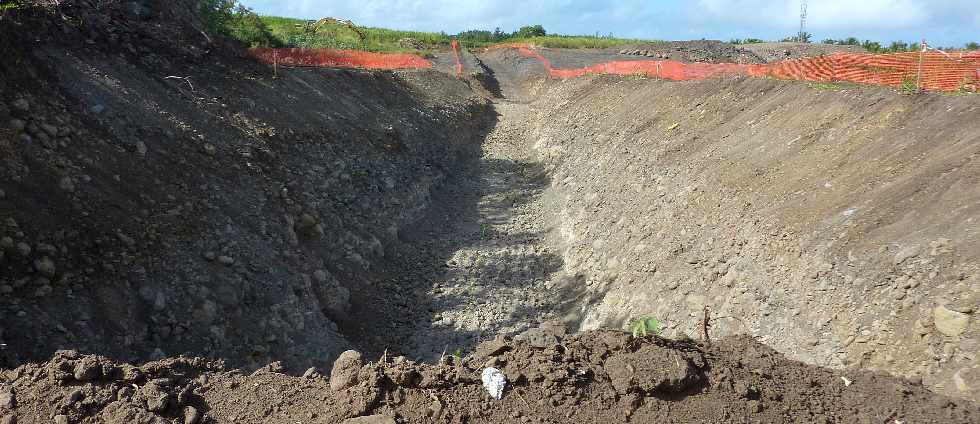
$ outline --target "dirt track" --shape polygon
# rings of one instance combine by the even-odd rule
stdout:
[[[76,20],[42,15],[23,19],[51,36],[22,40],[16,27],[0,27],[0,95],[0,252],[0,423],[83,422],[334,422],[375,414],[359,422],[980,422],[977,351],[978,198],[977,96],[903,96],[885,89],[812,87],[804,83],[735,79],[683,83],[602,77],[545,81],[540,64],[504,49],[466,58],[479,66],[462,81],[440,73],[281,69],[279,74],[232,54],[210,52],[204,39],[173,45],[175,35],[194,33],[190,3],[177,2],[146,23],[80,5],[62,11]],[[490,400],[478,380],[487,365],[502,369],[510,384],[501,401]],[[660,317],[665,338],[630,336],[622,331],[630,318]],[[703,339],[704,307],[713,315],[710,344]]]

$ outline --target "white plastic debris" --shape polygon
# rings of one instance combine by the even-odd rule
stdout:
[[[502,372],[495,368],[485,368],[482,373],[482,382],[484,387],[489,393],[491,397],[497,400],[501,399],[507,382],[506,378]]]
[[[843,380],[845,387],[849,387],[852,383],[852,381],[851,380],[847,378],[842,376],[841,379]]]

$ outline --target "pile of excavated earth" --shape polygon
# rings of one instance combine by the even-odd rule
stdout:
[[[0,423],[474,423],[739,422],[980,423],[980,118],[978,96],[903,95],[890,89],[733,78],[689,82],[598,76],[549,80],[542,64],[509,48],[462,54],[467,74],[458,79],[449,65],[430,70],[388,72],[332,69],[275,69],[249,60],[240,44],[204,32],[195,0],[110,2],[79,0],[10,11],[0,19]],[[714,42],[660,44],[692,61],[767,60],[794,46],[752,53]],[[590,65],[627,52],[542,51],[557,67]],[[630,334],[632,321],[658,318],[660,331]]]

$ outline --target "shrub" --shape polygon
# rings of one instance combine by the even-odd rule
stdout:
[[[518,38],[522,38],[543,37],[548,35],[542,25],[534,25],[532,26],[526,26],[519,29],[515,35]]]
[[[202,17],[209,31],[213,33],[225,35],[236,39],[251,47],[269,47],[277,44],[275,39],[261,18],[250,9],[240,4],[235,0],[202,0],[200,4]]]
[[[965,45],[965,46],[967,50],[980,50],[980,43],[974,42],[970,42]]]
[[[902,93],[907,95],[911,95],[919,93],[919,88],[917,84],[916,78],[911,76],[903,78],[901,89]]]

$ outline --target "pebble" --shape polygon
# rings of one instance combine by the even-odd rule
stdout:
[[[957,337],[965,332],[969,323],[969,315],[949,309],[945,306],[939,306],[934,309],[933,313],[934,323],[937,330],[941,333],[949,337]]]
[[[235,264],[235,260],[232,258],[228,256],[219,256],[217,259],[219,263],[226,266],[230,266]]]
[[[46,256],[41,258],[34,261],[34,266],[37,271],[43,275],[47,277],[54,277],[57,271],[55,262],[49,257]]]
[[[209,143],[205,143],[203,147],[203,152],[209,156],[215,156],[217,152],[217,149],[215,145]]]
[[[16,406],[16,399],[14,393],[5,389],[4,391],[0,391],[0,407],[9,410],[13,410]]]
[[[184,409],[184,424],[198,424],[201,420],[201,413],[197,409],[192,406],[186,406]]]
[[[144,156],[146,155],[148,150],[146,144],[142,141],[137,141],[135,145],[136,151],[139,156]]]
[[[136,243],[135,239],[121,232],[117,232],[117,238],[126,245],[130,247],[134,246]]]
[[[69,404],[73,404],[79,401],[83,398],[83,394],[81,390],[80,389],[76,389],[70,393],[68,397]]]
[[[25,99],[21,98],[16,100],[11,103],[11,107],[16,111],[23,112],[28,112],[30,109],[30,103]]]
[[[30,256],[30,255],[32,251],[31,247],[27,243],[21,242],[19,244],[18,242],[16,247],[18,252],[21,256],[26,257]]]
[[[918,246],[910,246],[903,249],[897,253],[893,261],[895,265],[899,265],[909,259],[913,258],[917,256],[921,253],[921,248]]]
[[[57,136],[58,130],[55,126],[48,124],[44,123],[46,124],[41,124],[41,128],[48,136],[53,137]]]
[[[20,132],[25,130],[26,126],[26,124],[23,120],[17,119],[11,119],[10,124],[11,128],[16,132]]]
[[[326,271],[324,270],[317,270],[313,272],[313,277],[315,281],[322,284],[327,282],[328,280],[328,275]]]
[[[64,415],[56,415],[54,418],[54,423],[57,424],[69,424],[69,420],[68,416]]]
[[[35,297],[40,298],[45,297],[49,295],[53,292],[53,288],[49,285],[44,285],[40,287],[35,291]]]
[[[59,182],[59,187],[64,190],[70,193],[75,191],[75,186],[73,180],[67,176],[62,178]]]

